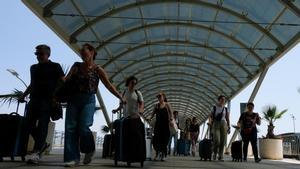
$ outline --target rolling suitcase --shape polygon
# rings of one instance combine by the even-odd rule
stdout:
[[[202,140],[201,140],[199,144],[199,152],[200,160],[204,160],[205,161],[210,160],[211,162],[212,152],[212,140],[210,139],[206,139],[206,138]]]
[[[136,119],[124,118],[122,119],[117,120],[114,122],[115,136],[115,153],[114,158],[115,166],[119,165],[118,164],[118,161],[127,162],[127,166],[131,166],[131,163],[140,162],[142,168],[146,159],[146,149],[145,132],[144,125],[141,121],[140,119]]]
[[[186,140],[182,139],[178,139],[180,140],[177,140],[177,153],[179,156],[182,155],[186,156],[186,147],[187,143],[186,145]]]
[[[0,144],[0,161],[3,161],[3,157],[10,157],[13,162],[16,156],[20,156],[22,159],[22,161],[25,161],[25,157],[27,153],[27,147],[29,136],[29,134],[26,129],[27,124],[26,113],[26,105],[25,107],[24,116],[19,115],[18,113],[19,105],[21,103],[17,103],[17,111],[10,114],[1,114],[0,117],[0,137],[1,135]]]
[[[232,141],[231,150],[232,161],[242,162],[243,155],[242,152],[242,141],[234,141],[233,143]]]
[[[200,160],[202,160],[207,161],[207,160],[211,161],[212,155],[212,145],[213,145],[211,137],[210,128],[211,127],[209,127],[204,139],[199,142],[199,152]]]

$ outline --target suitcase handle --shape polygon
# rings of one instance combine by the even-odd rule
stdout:
[[[11,113],[8,115],[20,116],[18,113],[14,112],[12,113]]]
[[[18,110],[19,112],[19,107],[20,103],[25,103],[27,106],[27,101],[22,102],[18,101],[17,104],[16,112],[11,113],[10,115],[19,115]],[[26,111],[26,107],[25,105],[25,109]],[[25,114],[24,115],[25,117]]]

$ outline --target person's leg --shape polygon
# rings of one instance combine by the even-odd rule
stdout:
[[[43,115],[37,120],[36,135],[35,143],[34,148],[34,152],[42,153],[43,149],[45,148],[46,140],[48,133],[48,127],[50,120],[50,116],[48,112],[45,112],[44,115]]]
[[[95,111],[95,97],[96,96],[92,95],[88,97],[88,102],[84,105],[82,110],[79,114],[79,126],[80,144],[80,148],[81,152],[87,154],[85,155],[84,164],[89,164],[91,161],[95,151],[95,142],[93,134],[90,128],[93,124],[93,120]]]
[[[213,153],[214,151],[213,159],[216,160],[216,156],[218,152],[220,141],[220,133],[219,122],[214,122],[212,127],[213,139]]]
[[[41,100],[39,103],[39,114],[37,119],[36,128],[36,136],[34,148],[34,151],[39,153],[41,154],[44,148],[45,148],[47,135],[48,135],[48,126],[50,121],[50,117],[51,103],[49,100]]]
[[[191,134],[191,145],[192,143],[191,147],[192,151],[191,149],[192,153],[192,156],[195,156],[196,145],[195,134],[193,131]]]
[[[66,112],[65,125],[65,130],[64,149],[64,162],[68,163],[69,162],[79,162],[80,160],[79,140],[78,124],[79,116],[79,107],[75,106],[78,105],[74,102],[72,102],[67,104]]]
[[[27,108],[27,117],[26,115],[27,121],[27,134],[32,136],[34,140],[37,140],[37,111],[35,107],[34,101],[33,99],[29,101]]]
[[[255,161],[258,162],[261,160],[259,159],[258,155],[257,140],[257,132],[255,131],[256,132],[253,131],[250,141],[251,141],[251,144],[254,157],[255,157]]]
[[[174,144],[173,155],[175,156],[177,153],[177,144],[178,136],[178,132],[176,132],[176,134],[174,136]]]
[[[169,141],[168,144],[168,155],[172,154],[171,153],[171,146],[173,135],[170,135]]]
[[[247,161],[248,149],[249,141],[249,137],[245,136],[242,135],[243,145],[243,160],[246,161]]]
[[[225,121],[222,121],[220,125],[220,136],[219,151],[219,160],[223,160],[224,148],[226,143],[227,137],[227,129],[228,129],[227,125]]]

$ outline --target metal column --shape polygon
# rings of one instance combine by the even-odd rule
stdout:
[[[248,101],[249,102],[253,102],[263,81],[267,73],[269,68],[267,66],[262,72],[260,75],[258,80],[256,84]],[[235,140],[239,133],[239,130],[235,129],[235,130],[231,139],[230,140],[230,141],[226,148],[225,153],[227,153],[227,155],[230,151],[231,145],[234,140]]]
[[[103,113],[105,119],[108,126],[110,126],[111,123],[107,110],[104,102],[99,90],[98,90],[96,94],[98,101],[100,105],[100,107]],[[108,128],[112,129],[110,127]]]

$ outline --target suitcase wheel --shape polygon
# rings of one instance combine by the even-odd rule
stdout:
[[[130,167],[131,166],[131,162],[127,162],[127,166]]]
[[[25,160],[25,156],[22,156],[21,158],[23,163],[24,161],[25,163],[26,158]]]

